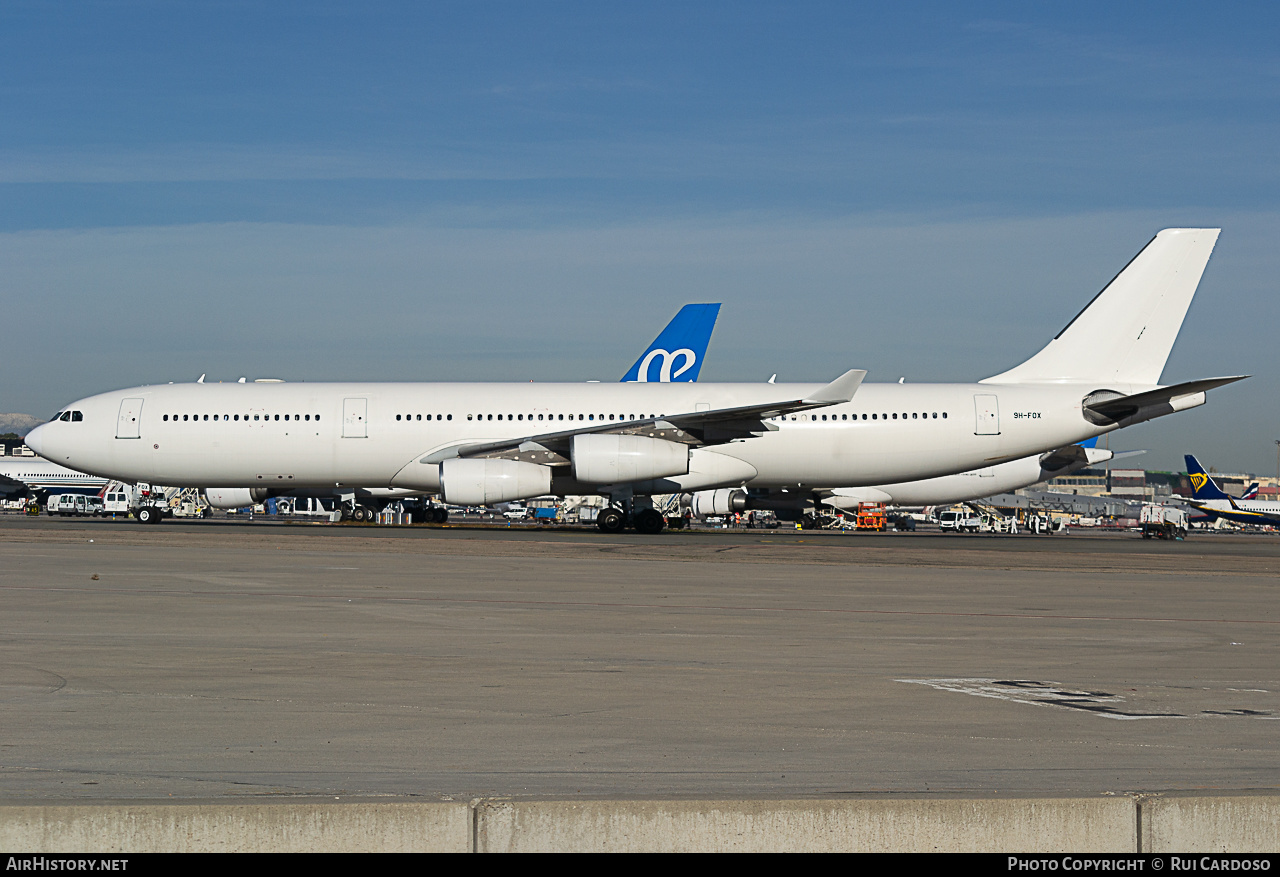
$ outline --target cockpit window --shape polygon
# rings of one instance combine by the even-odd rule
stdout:
[[[73,422],[83,422],[83,413],[80,411],[73,411],[71,418]]]
[[[71,419],[71,411],[67,411],[62,413],[57,419],[64,422],[69,422]]]

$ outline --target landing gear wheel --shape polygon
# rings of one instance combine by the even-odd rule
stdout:
[[[369,520],[369,510],[362,506],[358,505],[351,511],[351,516],[352,520],[361,523],[365,522]]]
[[[818,525],[817,518],[813,515],[805,514],[800,518],[801,529],[806,530],[815,529]]]
[[[432,523],[439,524],[443,524],[447,522],[448,518],[448,513],[447,509],[437,507],[430,510],[430,518]]]
[[[602,531],[608,533],[617,533],[622,531],[625,526],[625,517],[619,509],[613,508],[608,508],[601,511],[597,518],[597,527]]]
[[[640,511],[634,516],[633,525],[637,532],[644,534],[656,534],[661,532],[666,524],[664,517],[656,509],[648,508]]]

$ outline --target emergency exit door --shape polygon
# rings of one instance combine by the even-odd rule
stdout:
[[[347,438],[358,437],[367,437],[367,398],[346,398],[344,402],[343,437]]]
[[[140,422],[141,412],[144,400],[140,398],[125,398],[121,403],[119,411],[116,438],[121,439],[135,439],[140,438]]]
[[[980,394],[974,396],[975,408],[975,435],[996,435],[1000,434],[998,406],[998,399],[996,395]]]

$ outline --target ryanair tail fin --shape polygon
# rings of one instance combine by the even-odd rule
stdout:
[[[688,304],[681,309],[621,380],[625,382],[696,382],[721,304]]]
[[[1040,352],[1014,369],[986,379],[980,383],[1075,383],[1157,385],[1221,229],[1164,229]]]
[[[1199,500],[1228,500],[1232,498],[1222,491],[1193,455],[1188,454],[1184,456],[1188,475],[1194,491],[1192,498]]]

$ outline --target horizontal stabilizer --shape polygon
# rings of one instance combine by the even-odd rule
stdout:
[[[1040,466],[1042,471],[1051,473],[1070,468],[1076,469],[1110,460],[1113,455],[1109,450],[1092,447],[1085,447],[1079,444],[1072,444],[1043,454],[1040,458]]]
[[[1099,425],[1103,425],[1123,422],[1127,425],[1204,404],[1204,393],[1208,390],[1245,379],[1249,375],[1242,375],[1198,380],[1169,386],[1133,395],[1122,395],[1101,391],[1092,394],[1084,400],[1084,411],[1086,418]]]

